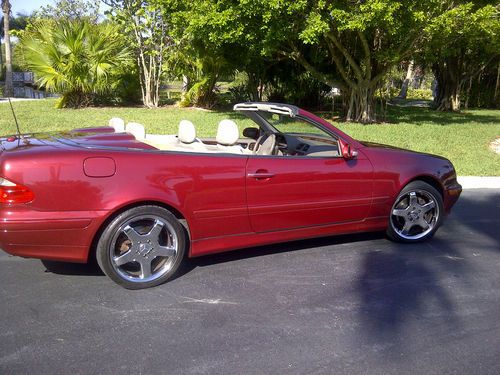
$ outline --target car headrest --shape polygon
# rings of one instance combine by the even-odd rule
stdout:
[[[235,122],[229,119],[225,119],[220,122],[218,126],[217,137],[216,135],[216,140],[218,144],[230,146],[236,144],[239,138],[239,130]]]
[[[125,128],[126,132],[130,133],[137,139],[144,139],[145,137],[145,129],[143,125],[139,123],[132,122],[128,122]]]
[[[126,131],[125,130],[125,123],[123,119],[115,117],[110,119],[108,124],[109,126],[114,128],[115,132],[119,132],[118,133]]]
[[[194,142],[196,139],[196,131],[194,126],[192,122],[187,120],[183,120],[179,122],[178,134],[178,138],[180,142],[189,144]]]

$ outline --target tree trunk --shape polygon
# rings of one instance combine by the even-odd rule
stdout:
[[[497,73],[495,89],[494,94],[494,103],[498,102],[497,101],[500,89],[500,64],[499,64],[497,69]]]
[[[465,96],[464,109],[468,109],[469,107],[469,101],[471,96],[471,92],[473,83],[473,77],[469,78],[469,82]]]
[[[156,108],[159,104],[159,92],[161,69],[154,56],[146,56],[146,53],[142,50],[140,50],[137,58],[140,74],[140,80],[143,106],[150,108]]]
[[[400,92],[398,96],[399,99],[406,99],[409,85],[413,78],[414,72],[414,60],[410,61],[408,66],[406,76],[403,82]]]
[[[376,121],[375,106],[375,99],[374,95],[375,91],[365,84],[365,85],[350,87],[349,92],[349,105],[345,120],[349,122],[372,123]]]
[[[183,75],[182,80],[182,93],[183,95],[187,93],[190,87],[190,80],[188,76],[187,75]]]
[[[5,59],[6,71],[5,82],[4,97],[13,97],[13,81],[12,72],[11,49],[9,29],[9,19],[11,8],[9,0],[2,0],[2,8],[4,20],[4,33],[5,55]]]
[[[247,73],[248,75],[248,80],[247,87],[248,93],[250,96],[251,101],[259,101],[260,99],[259,84],[260,81],[258,75],[254,73]]]
[[[434,99],[434,107],[440,111],[459,111],[461,106],[460,99],[460,93],[461,89],[459,79],[457,79],[458,75],[454,64],[434,64],[433,70],[437,83],[436,95]]]

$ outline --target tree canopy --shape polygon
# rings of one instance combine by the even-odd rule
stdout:
[[[217,103],[217,81],[237,76],[244,77],[244,96],[252,100],[273,99],[292,98],[295,102],[319,92],[326,96],[333,88],[341,89],[343,104],[343,114],[346,120],[367,123],[377,120],[377,98],[398,67],[416,64],[417,70],[433,70],[437,83],[436,108],[443,110],[457,110],[486,85],[494,91],[491,96],[497,100],[500,89],[500,27],[498,0],[366,0],[362,1],[340,0],[193,0],[188,3],[177,0],[103,0],[110,8],[105,23],[115,24],[135,58],[135,71],[140,83],[143,104],[151,108],[159,105],[161,83],[168,79],[184,78],[189,90],[184,96],[184,104],[211,107]],[[86,21],[98,26],[103,22],[98,13],[98,4],[86,0],[57,0],[56,5],[43,8],[36,16],[40,19]],[[496,84],[484,83],[494,77]]]
[[[343,0],[332,2],[321,0],[266,0],[246,1],[216,0],[196,0],[184,18],[186,25],[185,31],[192,37],[194,45],[198,44],[231,62],[248,69],[257,65],[258,57],[266,56],[277,58],[284,57],[294,60],[314,77],[329,86],[342,88],[349,98],[346,116],[348,120],[368,122],[375,119],[374,96],[389,69],[411,53],[422,39],[421,31],[429,20],[436,16],[437,0],[429,0],[420,2],[395,0],[369,0],[362,2]]]
[[[471,81],[489,66],[497,66],[500,62],[500,22],[498,18],[498,9],[494,6],[498,1],[488,1],[484,0],[475,2],[463,1],[444,1],[447,8],[427,24],[425,30],[426,39],[422,49],[424,53],[424,61],[431,66],[438,84],[435,102],[437,108],[443,110],[459,110],[464,97],[467,93],[466,87],[472,85]]]

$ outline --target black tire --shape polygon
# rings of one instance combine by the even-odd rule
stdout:
[[[417,180],[410,183],[403,188],[396,199],[389,214],[387,233],[388,237],[393,241],[411,243],[424,241],[432,237],[443,221],[444,211],[442,195],[432,186],[425,182]]]
[[[102,233],[97,244],[96,255],[97,261],[102,271],[116,283],[127,289],[141,289],[160,285],[173,277],[179,269],[184,259],[186,248],[186,236],[182,226],[174,215],[166,209],[158,206],[146,205],[130,209],[116,216],[107,226]]]

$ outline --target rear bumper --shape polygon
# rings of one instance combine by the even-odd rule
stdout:
[[[89,252],[94,236],[100,226],[104,213],[99,211],[85,212],[77,211],[59,212],[47,212],[31,211],[26,209],[16,210],[1,209],[0,214],[0,248],[10,254],[24,257],[75,262],[84,262],[88,260]]]

